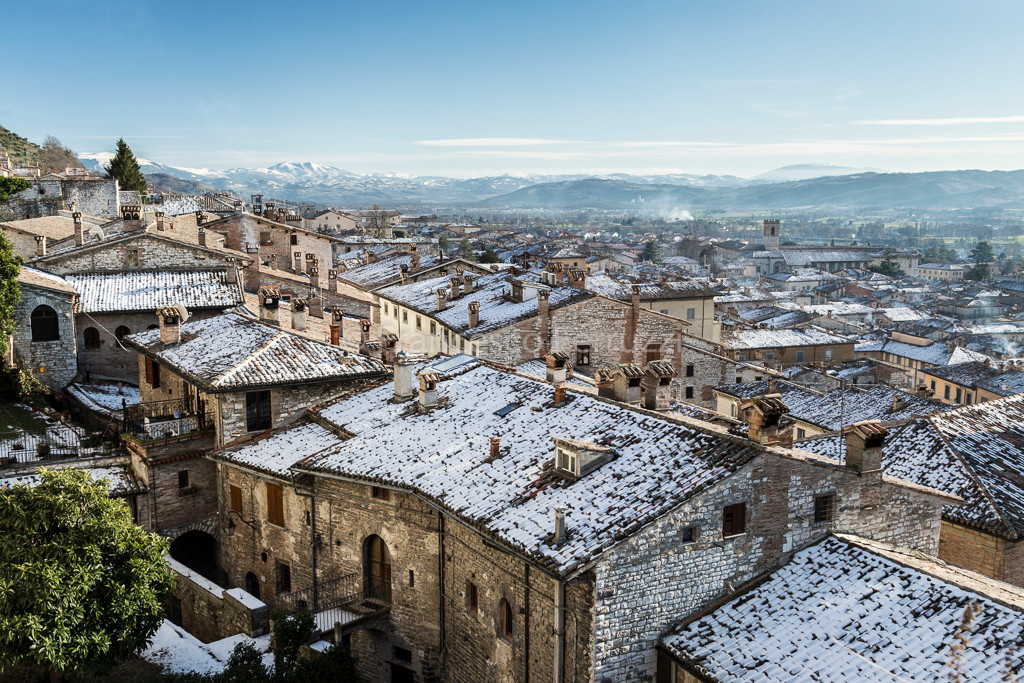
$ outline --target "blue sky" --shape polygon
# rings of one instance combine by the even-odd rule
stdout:
[[[826,163],[909,171],[965,168],[1012,169],[1024,167],[1024,74],[1019,33],[1024,23],[1024,2],[846,2],[531,2],[189,2],[92,2],[49,3],[45,13],[32,3],[5,3],[1,13],[7,66],[0,96],[0,124],[38,142],[52,133],[79,152],[107,151],[123,135],[139,156],[170,165],[219,168],[264,166],[283,161],[314,161],[355,171],[459,175],[541,172],[724,173],[749,176],[790,163]]]

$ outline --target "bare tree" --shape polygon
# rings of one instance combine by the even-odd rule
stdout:
[[[40,150],[39,163],[43,174],[64,172],[68,168],[85,168],[74,152],[63,144],[59,139],[51,135],[46,138]]]

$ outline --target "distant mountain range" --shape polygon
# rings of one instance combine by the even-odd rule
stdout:
[[[702,210],[897,209],[1024,208],[1024,171],[992,172],[974,170],[915,173],[886,173],[882,170],[811,164],[787,166],[750,179],[715,175],[507,175],[467,179],[393,174],[358,174],[313,162],[286,162],[263,168],[215,170],[168,166],[139,158],[143,172],[165,190],[186,192],[218,187],[244,197],[255,192],[291,202],[357,207],[377,204],[409,211],[434,211],[447,209],[500,210],[631,210],[666,215],[692,209]],[[87,168],[98,171],[109,162],[111,153],[78,155]]]

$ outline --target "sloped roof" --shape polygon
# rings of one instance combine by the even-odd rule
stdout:
[[[438,386],[440,407],[424,413],[410,403],[394,403],[391,384],[371,389],[320,410],[317,422],[325,422],[352,436],[329,441],[326,435],[271,436],[268,443],[226,451],[217,456],[250,466],[264,458],[279,468],[279,453],[289,453],[297,470],[331,473],[412,490],[554,570],[568,574],[702,490],[729,476],[761,451],[755,444],[570,390],[567,404],[554,408],[551,385],[474,362],[462,363],[448,372]],[[553,437],[588,442],[616,450],[619,457],[574,482],[563,479],[553,473]],[[557,547],[549,541],[553,531],[552,510],[557,504],[566,507],[567,540]],[[494,460],[490,456],[490,437],[501,437],[502,455]],[[308,440],[308,444],[291,447],[288,440]]]
[[[698,280],[675,281],[638,283],[640,288],[640,300],[645,301],[671,300],[678,299],[699,299],[715,297],[715,293],[705,282]],[[633,283],[620,281],[608,275],[589,275],[586,282],[587,289],[607,297],[625,301],[631,301]]]
[[[367,290],[371,290],[395,281],[399,280],[401,266],[411,266],[412,254],[406,252],[387,255],[370,263],[351,268],[338,274],[339,279]],[[438,261],[434,256],[427,254],[420,254],[420,270],[435,266]]]
[[[150,330],[125,337],[126,343],[158,361],[207,391],[232,391],[246,388],[331,381],[382,376],[387,372],[380,362],[302,337],[235,312],[231,312],[207,319],[190,321],[181,325],[181,342],[164,346],[160,341],[160,330]]]
[[[245,302],[241,282],[227,283],[225,270],[200,270],[178,271],[163,270],[159,271],[122,271],[118,272],[70,274],[64,277],[80,292],[79,311],[85,313],[102,313],[136,311],[155,311],[161,307],[182,303],[190,310],[235,307]]]
[[[790,329],[766,329],[744,330],[737,331],[731,337],[722,339],[722,345],[729,349],[736,350],[772,348],[786,348],[803,346],[852,344],[852,340],[814,328],[809,328],[804,330]]]
[[[105,465],[107,466],[81,467],[93,480],[102,481],[108,484],[110,496],[124,496],[147,491],[145,485],[138,480],[127,465]],[[6,476],[0,476],[0,489],[10,485],[23,484],[33,487],[41,483],[42,477],[37,471],[16,474],[12,473]],[[60,469],[69,465],[59,463],[50,466],[51,469]]]
[[[75,287],[64,278],[54,274],[28,267],[22,266],[19,271],[18,280],[19,284],[32,287],[37,287],[69,294],[77,294]]]
[[[905,342],[889,340],[883,340],[856,345],[855,351],[859,353],[871,352],[886,353],[923,362],[935,366],[950,365],[972,361],[983,361],[988,357],[983,354],[958,346],[948,351],[945,342],[937,342],[924,346],[918,346]]]
[[[1024,392],[1024,369],[1020,366],[1011,366],[997,361],[985,362],[972,362],[927,369],[926,374],[965,386],[982,388],[988,391],[1004,396],[1008,396]]]
[[[756,681],[846,681],[858,683],[943,680],[953,671],[947,663],[968,602],[977,601],[981,608],[962,654],[964,681],[1001,681],[1006,660],[1018,677],[1024,667],[1017,645],[1024,626],[1024,590],[946,565],[938,560],[849,536],[831,537],[798,553],[759,585],[663,637],[666,649],[707,680],[724,683]]]

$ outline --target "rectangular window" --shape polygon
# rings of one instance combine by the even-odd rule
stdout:
[[[408,323],[408,312],[406,311],[402,311],[402,322],[404,323]]]
[[[384,314],[387,315],[389,314],[389,305],[386,303],[384,303],[383,308]]]
[[[464,352],[465,350],[465,340],[464,338],[460,338],[460,342],[459,344],[460,348],[460,352]]]
[[[179,489],[186,489],[190,487],[189,478],[189,469],[178,471],[178,485]]]
[[[832,348],[826,348],[824,351],[824,357],[825,361],[830,361],[833,359],[834,349]]]
[[[936,389],[936,382],[935,380],[931,380],[930,384],[930,388],[933,393],[933,395]]]
[[[268,482],[266,485],[267,509],[267,518],[269,523],[283,527],[284,523],[283,494],[283,490],[281,486],[277,484]]]
[[[768,360],[774,360],[775,358],[775,353],[773,352],[766,352],[765,355],[765,359]]]
[[[803,428],[796,428],[796,438],[798,439],[802,439],[806,437],[806,430]]]
[[[290,565],[283,563],[276,563],[276,593],[279,595],[291,592],[291,580]]]
[[[801,349],[802,350],[797,350],[795,354],[795,360],[799,363],[804,361],[805,353],[805,351]]]
[[[160,381],[160,365],[149,358],[146,358],[145,365],[145,370],[146,380],[152,388],[159,388],[161,384]]]
[[[740,361],[746,361],[747,359],[747,354],[745,353],[739,353],[736,358]]]
[[[430,334],[432,335],[436,335],[436,322],[432,321],[431,320],[430,327]]]
[[[387,501],[390,497],[388,489],[382,487],[372,486],[371,489],[371,497],[375,499]]]
[[[694,395],[694,387],[688,385],[685,389],[685,398],[688,399],[693,399]]]
[[[411,570],[408,570],[409,582],[409,587],[411,588],[415,587],[415,574],[413,569],[409,569]]]
[[[473,344],[471,350],[471,355],[475,357],[478,355],[478,348],[476,344]]]
[[[948,384],[944,385],[944,397],[946,400],[950,399],[950,387]]]
[[[695,526],[690,526],[683,529],[682,532],[681,539],[683,543],[695,543],[697,536],[697,531]]]
[[[398,320],[399,315],[399,311],[397,306],[396,306],[393,311],[393,316],[395,320]]]
[[[415,328],[418,330],[422,329],[422,322],[421,318],[418,314],[415,319]]]
[[[271,416],[271,398],[270,391],[246,392],[246,409],[247,431],[258,431],[269,429],[272,423]]]
[[[694,375],[695,368],[693,364],[689,364],[686,366],[685,375],[687,377],[693,377]]]
[[[955,399],[954,399],[956,403],[960,403],[962,398],[962,389],[959,387],[957,387],[955,393]]]
[[[689,320],[694,320],[696,316],[696,309],[692,307],[687,309],[686,315],[686,319]]]
[[[241,514],[242,512],[242,491],[240,487],[231,484],[229,488],[230,496],[230,509],[235,512]]]
[[[966,397],[966,405],[972,405],[972,394],[967,392]]]
[[[139,267],[139,249],[128,249],[126,253],[126,267]]]
[[[298,243],[298,235],[296,234],[291,234],[290,237],[290,245],[297,245]]]
[[[650,363],[661,359],[661,343],[652,343],[647,346],[646,351],[646,362]]]
[[[271,243],[272,239],[271,232],[267,231],[260,231],[260,242],[264,244]]]
[[[814,497],[814,524],[820,524],[830,523],[834,520],[835,498],[835,494],[827,494]]]
[[[403,662],[408,663],[412,663],[412,651],[408,649],[397,646],[393,646],[393,655],[394,659]]]
[[[739,535],[745,533],[745,513],[746,515],[745,503],[739,503],[725,506],[723,510],[723,537],[727,537]]]
[[[467,608],[474,613],[479,613],[478,592],[476,584],[472,582],[467,582],[467,588],[466,592],[467,598]]]
[[[591,362],[591,345],[578,345],[576,349],[576,366],[589,366]]]

